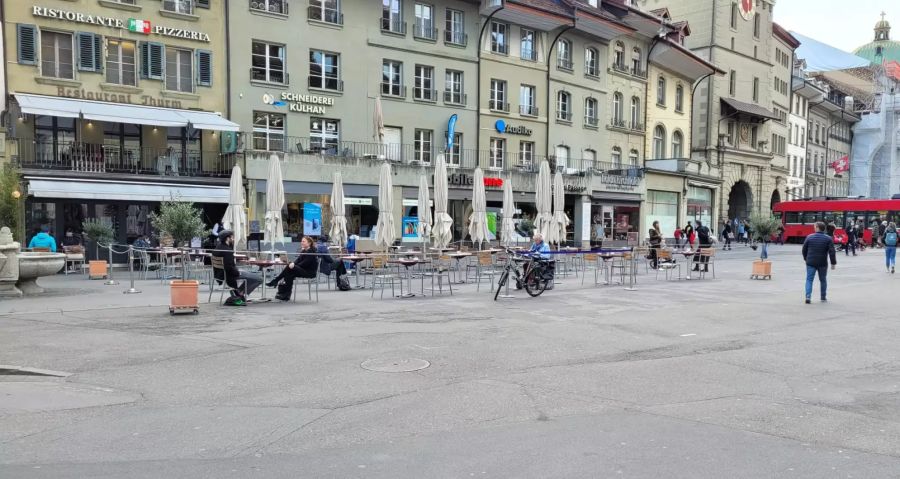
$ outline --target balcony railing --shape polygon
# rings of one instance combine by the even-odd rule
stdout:
[[[588,115],[589,116],[585,116],[584,123],[585,121],[585,125],[592,127],[597,127],[599,122],[597,117]]]
[[[645,128],[644,124],[642,122],[632,121],[630,125],[630,129],[634,131],[643,132],[644,132]]]
[[[567,122],[571,122],[572,120],[572,111],[557,110],[556,115],[556,119],[562,121]]]
[[[18,143],[18,165],[24,169],[33,169],[95,173],[200,177],[228,177],[239,155],[235,154],[223,154],[217,151],[203,151],[196,149],[161,149],[144,147],[86,143],[82,142],[46,142],[20,139]]]
[[[249,4],[251,10],[255,10],[270,13],[282,15],[288,15],[289,12],[287,0],[251,0]]]
[[[585,62],[585,75],[592,78],[596,78],[599,77],[599,70],[597,67],[596,63]]]
[[[432,26],[432,25],[416,22],[414,26],[414,32],[413,34],[415,38],[429,40],[434,42],[437,38],[437,29]]]
[[[465,105],[467,102],[467,98],[466,94],[458,92],[444,91],[444,102],[449,104],[460,105]]]
[[[618,128],[623,129],[627,128],[627,125],[624,119],[612,118],[610,121],[609,126],[613,128]]]
[[[311,76],[308,77],[308,88],[313,88],[336,91],[343,91],[343,81],[335,78],[324,77],[320,76]]]
[[[265,69],[251,67],[250,72],[251,81],[287,85],[289,84],[289,74],[286,72],[281,72],[270,70],[266,71]]]
[[[529,105],[519,105],[519,111],[520,115],[535,117],[539,116],[539,108],[533,105]]]
[[[537,51],[532,48],[530,49],[522,49],[521,52],[520,56],[522,60],[531,61],[536,61],[536,52]]]
[[[509,103],[498,100],[489,100],[489,109],[493,111],[505,112],[508,113],[509,111]]]
[[[401,21],[399,18],[387,19],[389,18],[381,18],[379,20],[382,32],[386,32],[401,35],[406,35],[406,22]]]
[[[638,66],[633,66],[631,71],[632,75],[639,78],[645,79],[647,78],[647,74],[646,70]]]
[[[628,73],[628,68],[623,64],[617,62],[613,62],[610,68],[614,71],[622,73]]]
[[[384,82],[381,82],[381,89],[382,95],[389,96],[389,97],[406,98],[406,86]]]
[[[500,54],[507,55],[509,48],[508,43],[500,43],[492,42],[491,49],[492,52]]]
[[[324,8],[317,6],[308,6],[308,19],[336,25],[343,25],[343,15],[339,10]]]
[[[558,69],[571,72],[573,69],[573,63],[570,59],[562,58],[558,58],[557,65]]]
[[[445,30],[445,43],[460,46],[467,46],[467,36],[464,32],[458,31]]]
[[[429,102],[436,102],[438,97],[437,94],[437,90],[433,89],[429,89],[414,87],[414,93],[413,97],[415,100]]]

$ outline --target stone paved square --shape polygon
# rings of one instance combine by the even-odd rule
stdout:
[[[900,449],[900,367],[896,344],[898,325],[894,297],[899,278],[884,272],[882,251],[869,250],[856,257],[838,256],[838,269],[830,274],[829,303],[802,304],[803,267],[798,246],[772,246],[773,280],[750,281],[750,262],[758,254],[744,247],[720,254],[715,279],[665,282],[641,271],[635,292],[619,286],[581,286],[581,278],[569,277],[539,298],[518,297],[494,302],[488,292],[464,284],[450,297],[372,300],[369,291],[320,291],[320,302],[252,304],[242,309],[203,303],[200,315],[168,316],[167,287],[157,280],[138,281],[142,294],[123,295],[127,282],[112,286],[69,275],[40,280],[49,289],[46,297],[0,301],[0,364],[8,365],[0,378],[0,476],[13,478],[152,477],[185,478],[265,477],[418,478],[430,477],[829,478],[898,478]],[[369,359],[389,368],[427,361],[428,367],[408,372],[380,372],[361,367]],[[18,366],[65,373],[62,377],[12,374],[8,366]]]

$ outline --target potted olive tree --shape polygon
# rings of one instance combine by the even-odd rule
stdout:
[[[773,236],[781,225],[781,221],[777,218],[767,214],[760,214],[758,215],[753,215],[750,220],[750,226],[753,233],[753,240],[761,242],[760,260],[754,262],[751,278],[760,278],[771,279],[771,267],[772,263],[768,260],[768,245]]]
[[[116,235],[111,225],[101,221],[100,219],[87,219],[82,224],[82,229],[84,236],[94,242],[95,250],[95,260],[89,261],[89,279],[105,279],[108,275],[108,268],[112,265],[108,265],[106,260],[100,259],[100,244],[110,245]]]
[[[168,201],[161,204],[159,213],[152,213],[150,217],[151,225],[159,232],[160,236],[167,235],[171,236],[176,247],[183,247],[196,237],[203,237],[206,231],[201,211],[190,202]],[[171,296],[170,313],[174,314],[176,310],[191,310],[196,314],[199,310],[198,292],[199,288],[199,281],[187,279],[186,265],[188,261],[186,249],[182,249],[183,254],[182,263],[182,279],[171,281]]]

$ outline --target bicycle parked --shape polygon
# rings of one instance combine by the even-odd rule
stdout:
[[[553,262],[542,258],[538,255],[526,252],[518,252],[506,247],[508,259],[499,280],[494,299],[496,301],[501,290],[506,284],[512,273],[516,282],[516,289],[525,289],[530,296],[537,297],[545,291],[553,280]]]

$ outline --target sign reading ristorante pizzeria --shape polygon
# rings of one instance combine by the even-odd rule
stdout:
[[[103,26],[115,29],[127,30],[136,33],[158,35],[205,42],[211,41],[207,33],[158,25],[151,25],[150,21],[132,18],[125,20],[118,18],[96,15],[38,6],[33,6],[32,12],[33,16],[56,19],[65,21]]]

